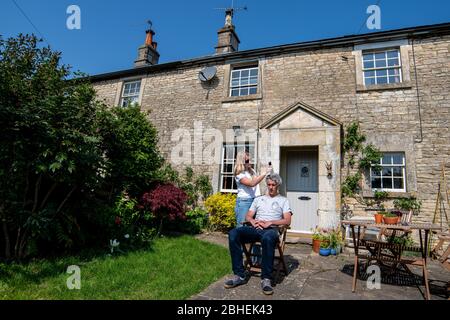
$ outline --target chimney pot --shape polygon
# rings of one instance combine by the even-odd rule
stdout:
[[[158,64],[159,58],[159,54],[156,49],[158,43],[153,41],[153,37],[155,33],[151,28],[146,31],[146,36],[144,45],[140,46],[138,50],[138,58],[135,60],[134,65],[135,67],[139,67]]]
[[[155,32],[152,30],[150,29],[146,31],[146,36],[145,45],[149,45],[148,46],[152,45],[153,41],[153,35],[155,35]]]

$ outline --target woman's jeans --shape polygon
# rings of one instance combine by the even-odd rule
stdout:
[[[242,226],[245,221],[245,218],[247,213],[251,206],[254,199],[255,198],[237,198],[235,208],[235,214],[237,226],[238,227]]]

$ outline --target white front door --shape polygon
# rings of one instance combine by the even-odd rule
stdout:
[[[293,212],[290,231],[310,233],[318,224],[318,216],[317,212],[318,206],[318,151],[287,151],[286,190],[286,194]]]

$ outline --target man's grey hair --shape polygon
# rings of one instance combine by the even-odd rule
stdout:
[[[267,175],[265,179],[267,184],[268,179],[269,180],[272,180],[274,182],[279,186],[282,184],[282,179],[280,175],[276,173],[272,173],[272,174]]]

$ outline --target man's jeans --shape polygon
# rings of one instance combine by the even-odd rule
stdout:
[[[267,278],[272,280],[272,276],[274,257],[274,253],[276,245],[279,240],[279,233],[277,228],[256,229],[251,226],[243,226],[231,230],[229,234],[229,246],[232,263],[233,273],[243,278],[245,275],[245,270],[243,264],[243,257],[242,244],[257,241],[261,241],[262,251],[262,261],[261,265],[262,269],[261,278],[263,279]]]

